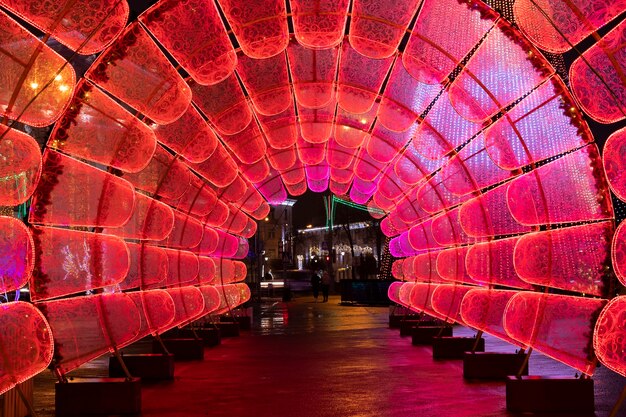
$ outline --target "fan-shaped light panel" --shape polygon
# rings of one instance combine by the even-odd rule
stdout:
[[[35,252],[33,240],[31,233],[25,224],[17,219],[0,215],[0,291],[7,292],[16,290],[24,286],[31,276],[34,267],[35,257]]]
[[[610,301],[601,312],[596,323],[594,332],[593,347],[597,356],[601,363],[610,369],[622,375],[626,375],[626,361],[623,353],[625,348],[624,329],[626,306],[626,297],[622,296],[618,296]]]
[[[0,205],[13,206],[23,203],[29,199],[34,191],[40,176],[42,164],[42,160],[38,145],[33,138],[17,130],[0,127],[0,153],[3,157],[0,161],[0,201]]]
[[[295,37],[302,46],[312,49],[326,49],[331,48],[337,45],[342,41],[348,13],[349,0],[328,0],[316,2],[312,2],[305,0],[290,0]]]

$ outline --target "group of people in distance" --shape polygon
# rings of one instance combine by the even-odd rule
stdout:
[[[328,302],[329,291],[331,280],[330,274],[325,269],[319,269],[316,273],[312,274],[311,279],[311,284],[314,298],[316,303],[319,296],[320,287],[321,288],[323,300],[322,302]]]

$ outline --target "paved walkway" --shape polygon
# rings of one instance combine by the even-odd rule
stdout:
[[[433,361],[431,348],[411,346],[410,338],[400,338],[398,330],[388,329],[388,308],[340,306],[338,297],[331,297],[329,303],[313,303],[312,298],[300,297],[288,303],[267,301],[255,309],[253,329],[236,338],[224,338],[221,346],[207,350],[203,362],[177,362],[175,382],[148,385],[143,388],[143,417],[199,416],[310,417],[386,417],[397,416],[438,417],[443,416],[470,417],[511,416],[505,409],[504,383],[468,383],[462,379],[462,361]],[[606,417],[625,381],[604,368],[600,368],[595,379],[597,417]],[[530,374],[551,375],[574,372],[547,358],[533,354],[530,364]],[[38,386],[42,393],[36,404],[42,416],[50,415],[49,390],[40,380]],[[486,343],[488,351],[513,351],[510,347],[488,336]],[[471,330],[455,328],[456,335],[472,335]],[[90,364],[92,373],[102,366],[103,360]]]

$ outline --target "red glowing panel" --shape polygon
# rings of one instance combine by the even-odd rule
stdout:
[[[457,208],[447,211],[433,218],[431,228],[433,236],[436,242],[443,246],[453,246],[471,243],[475,240],[467,235],[462,229],[459,218],[459,208]]]
[[[138,172],[145,168],[148,164],[155,151],[156,141],[154,133],[143,123],[127,111],[99,89],[88,82],[81,81],[70,104],[70,108],[56,125],[48,141],[48,146],[78,157],[103,164],[127,172]]]
[[[269,162],[274,169],[280,171],[285,170],[293,166],[296,162],[297,157],[295,146],[291,146],[283,149],[279,149],[268,147],[267,152],[268,150],[267,157]]]
[[[0,216],[0,292],[7,292],[16,290],[24,286],[31,276],[34,265],[34,257],[35,253],[33,239],[29,230],[24,223],[15,218],[10,217]]]
[[[430,159],[438,159],[460,146],[474,136],[480,129],[482,125],[471,122],[461,117],[451,105],[448,99],[448,93],[444,90],[441,95],[429,111],[426,116],[419,124],[416,130],[412,145],[419,154]]]
[[[595,326],[593,340],[593,347],[600,362],[608,368],[622,375],[626,375],[626,358],[623,353],[626,351],[626,338],[624,338],[626,318],[626,297],[622,296],[618,296],[610,301],[604,308],[599,316]]]
[[[273,57],[283,51],[287,46],[289,39],[285,2],[278,0],[262,0],[243,8],[239,0],[217,0],[240,45],[242,50],[247,56],[258,59]]]
[[[410,294],[410,304],[409,308],[414,311],[423,312],[433,317],[446,321],[451,321],[449,317],[442,315],[435,311],[432,305],[432,299],[434,291],[440,284],[420,283],[416,283],[413,287]]]
[[[70,230],[42,227],[33,227],[32,231],[35,247],[35,267],[31,279],[30,292],[32,300],[37,301],[113,285],[122,281],[128,273],[130,263],[129,252],[123,240],[115,236]]]
[[[511,26],[500,19],[494,29],[490,31],[459,75],[455,79],[449,91],[450,99],[454,107],[462,116],[471,121],[481,122],[527,93],[546,79],[550,75],[551,67],[543,58],[541,54],[519,35],[513,32]]]
[[[251,238],[256,234],[258,226],[257,225],[256,221],[250,218],[249,217],[245,228],[240,233],[241,236],[245,238]]]
[[[200,315],[204,309],[204,298],[200,289],[188,285],[187,287],[173,288],[166,290],[174,302],[175,312],[174,320],[170,324],[170,329],[188,322]]]
[[[375,59],[381,59],[391,57],[397,49],[411,20],[422,0],[404,0],[399,2],[394,0],[355,0],[352,9],[352,19],[350,24],[349,41],[353,48],[363,55]]]
[[[375,126],[369,139],[366,143],[365,148],[370,157],[379,162],[387,163],[394,159],[398,153],[412,138],[415,128],[409,128],[405,131],[399,132],[387,129],[383,124],[377,123]],[[383,109],[382,104],[380,109]]]
[[[335,181],[331,178],[329,182],[329,188],[332,193],[339,196],[344,195],[349,191],[351,183],[350,182],[346,183],[342,183]]]
[[[543,159],[577,148],[593,140],[591,133],[562,81],[557,77],[553,77],[522,100],[503,117],[498,120],[485,131],[485,142],[487,151],[495,163],[504,169],[513,170]],[[552,138],[548,141],[544,138]]]
[[[4,50],[0,60],[0,66],[3,70],[3,87],[0,93],[0,114],[33,126],[43,126],[50,125],[60,117],[72,94],[75,82],[75,74],[73,68],[60,56],[24,29],[16,22],[0,11],[0,27],[2,27],[0,47]]]
[[[203,231],[202,238],[199,244],[193,248],[197,254],[208,255],[212,254],[219,247],[220,240],[224,239],[223,235],[231,236],[221,231],[213,229],[207,226],[205,226]]]
[[[335,119],[335,125],[334,138],[338,144],[347,148],[358,149],[365,141],[370,136],[369,131],[376,116],[378,111],[378,104],[371,106],[370,110],[365,113],[357,114],[345,110],[340,106],[337,107]]]
[[[443,88],[438,84],[432,85],[421,83],[414,78],[408,73],[403,65],[398,64],[394,66],[390,75],[380,103],[378,114],[378,120],[387,128],[397,132],[401,132],[410,128],[418,119],[418,118],[437,97]]]
[[[199,289],[200,290],[204,300],[204,307],[201,313],[200,313],[195,317],[191,320],[196,320],[214,311],[219,308],[221,299],[219,292],[217,288],[211,285],[206,285],[204,286],[200,286]]]
[[[255,219],[258,220],[264,219],[268,215],[270,211],[270,207],[268,203],[265,201],[261,202],[263,203],[253,212],[249,214]]]
[[[445,158],[434,159],[429,159],[418,152],[414,146],[407,146],[404,150],[394,164],[394,170],[399,179],[402,180],[405,184],[415,185],[422,181],[427,176],[441,167],[448,160]],[[418,125],[416,135],[418,135],[419,129]]]
[[[494,163],[485,147],[483,136],[479,135],[453,157],[448,162],[443,168],[440,175],[444,180],[445,187],[454,194],[459,195],[465,195],[504,181],[517,174],[507,170],[503,170]]]
[[[246,192],[240,199],[235,202],[235,205],[245,212],[249,214],[254,213],[265,201],[259,192],[252,186],[248,185]]]
[[[326,49],[331,48],[339,44],[343,38],[347,17],[349,4],[349,0],[328,0],[312,2],[305,0],[290,0],[295,37],[298,42],[305,47],[312,49]]]
[[[437,285],[434,290],[431,298],[431,302],[433,310],[440,315],[458,323],[463,324],[463,322],[460,311],[462,301],[467,292],[473,289],[474,287],[462,285],[454,285],[446,284],[444,285]]]
[[[168,261],[168,265],[165,285],[169,287],[181,287],[187,285],[196,284],[199,271],[199,264],[198,257],[192,253],[187,251],[170,249],[164,249],[167,255]]]
[[[309,165],[315,165],[321,163],[325,159],[326,153],[326,142],[318,143],[312,143],[307,141],[300,137],[299,137],[297,141],[296,148],[300,161],[304,164]]]
[[[0,163],[0,173],[3,177],[0,181],[0,205],[7,206],[15,206],[24,203],[33,193],[38,182],[41,171],[42,159],[38,144],[33,138],[17,130],[9,129],[3,126],[0,129],[0,153],[2,156]]]
[[[149,36],[138,24],[131,24],[117,42],[97,59],[84,76],[159,124],[165,124],[173,122],[183,114],[190,104],[192,94],[190,89]]]
[[[531,227],[520,225],[512,216],[507,205],[507,196],[508,184],[504,184],[464,203],[459,210],[459,217],[463,230],[469,235],[475,237],[487,237],[507,235],[519,233],[523,233],[531,231]]]
[[[603,154],[603,161],[607,179],[611,189],[621,200],[626,201],[626,169],[626,128],[614,131],[605,143]]]
[[[266,180],[254,185],[257,189],[269,204],[279,204],[287,199],[287,192],[279,174],[272,170],[269,177]]]
[[[269,116],[265,116],[257,113],[257,118],[262,129],[265,134],[265,137],[270,147],[277,149],[285,149],[290,147],[295,144],[298,133],[297,129],[295,109],[294,106],[289,106],[285,111],[277,115]]]
[[[247,225],[249,219],[247,215],[243,212],[239,208],[229,204],[229,216],[227,220],[220,227],[224,230],[230,233],[238,235],[242,232]]]
[[[216,288],[220,295],[220,306],[213,314],[222,314],[244,303],[250,299],[250,290],[246,284],[233,284],[229,285],[218,285]]]
[[[507,193],[507,204],[515,220],[524,225],[534,225],[606,219],[611,218],[613,213],[609,192],[602,169],[598,148],[594,145],[590,145],[521,176],[510,183]]]
[[[354,161],[348,168],[342,169],[338,169],[331,166],[330,172],[331,174],[331,179],[337,182],[344,183],[351,183],[354,177],[353,167],[354,165]]]
[[[389,215],[396,218],[403,224],[414,224],[418,222],[429,215],[429,213],[425,212],[417,203],[415,199],[412,199],[407,196],[407,197],[398,202],[397,207]]]
[[[198,112],[194,106],[189,106],[187,110],[179,119],[172,123],[165,125],[158,125],[153,127],[157,140],[177,153],[190,162],[195,163],[201,163],[210,157],[215,150],[218,140],[215,134]]]
[[[438,253],[436,265],[438,274],[445,280],[454,282],[472,284],[480,284],[471,278],[466,268],[466,258],[469,246],[464,247],[457,247],[443,250]]]
[[[386,163],[378,161],[370,156],[367,150],[367,143],[360,151],[356,158],[354,170],[355,175],[363,180],[368,181],[372,181],[379,176],[380,172],[386,167]]]
[[[381,196],[380,192],[378,192],[374,194],[372,201],[368,205],[368,210],[374,218],[381,218],[381,219],[393,209],[395,208],[395,204],[393,201]],[[379,211],[385,212],[385,214],[381,214]],[[380,191],[380,183],[379,185],[379,191]]]
[[[355,187],[354,188],[354,182],[362,181],[356,177],[353,183],[353,186],[350,191],[349,195],[351,200],[356,203],[364,205],[369,201],[373,194],[375,190],[367,192],[362,191]]]
[[[175,200],[181,197],[188,190],[191,179],[191,174],[187,167],[164,149],[164,148],[158,145],[153,157],[147,166],[142,170],[136,173],[130,173],[124,174],[124,179],[128,180],[138,189],[170,199]]]
[[[438,252],[429,252],[420,254],[412,258],[412,272],[415,280],[420,282],[433,283],[437,283],[446,282],[437,271],[436,264]],[[410,262],[409,259],[405,262]]]
[[[253,120],[245,129],[238,133],[233,135],[222,135],[222,139],[224,143],[240,161],[246,164],[252,164],[258,161],[264,157],[267,151],[266,144],[261,131],[257,124]]]
[[[222,81],[216,84],[209,86],[204,86],[194,83],[189,83],[193,93],[193,101],[213,124],[220,134],[225,134],[232,135],[241,131],[249,124],[252,119],[252,113],[245,98],[235,74],[233,73]]]
[[[196,247],[202,239],[203,235],[203,227],[200,221],[181,212],[177,211],[173,211],[173,218],[171,231],[166,238],[156,244],[172,248],[185,249],[190,249]]]
[[[333,138],[331,138],[328,144],[327,153],[327,158],[329,165],[336,168],[343,169],[348,168],[354,161],[358,149],[347,148],[341,145]]]
[[[237,164],[221,143],[219,143],[211,157],[199,164],[189,164],[190,167],[211,183],[217,187],[225,187],[233,182],[237,178],[238,168]]]
[[[514,249],[520,237],[511,238],[482,243],[477,244],[469,248],[466,257],[466,266],[468,274],[476,281],[487,284],[495,284],[508,287],[532,290],[533,286],[520,278],[515,269],[514,262]]]
[[[304,194],[308,189],[308,185],[306,181],[307,180],[301,180],[303,181],[293,184],[285,184],[286,191],[287,191],[289,195],[294,196],[299,196]]]
[[[513,9],[516,21],[525,35],[540,48],[553,53],[563,53],[569,50],[578,43],[621,13],[626,7],[626,2],[618,0],[595,0],[591,2],[580,0],[561,1],[555,0],[516,0]]]
[[[300,133],[302,139],[308,142],[316,144],[321,143],[326,143],[329,139],[334,129],[334,119],[336,104],[333,99],[329,104],[322,108],[316,109],[298,108]]]
[[[237,67],[237,72],[249,94],[254,109],[259,113],[267,116],[276,115],[285,111],[288,107],[292,105],[287,66],[286,56],[283,52],[270,58],[260,59],[255,59],[242,55],[239,59]]]
[[[289,61],[289,67],[292,79],[295,97],[299,105],[306,108],[320,108],[330,103],[333,97],[334,91],[334,82],[336,75],[338,65],[339,47],[328,49],[318,50],[306,48],[295,42],[291,42],[287,50]]]
[[[571,87],[575,97],[583,109],[591,118],[602,123],[613,123],[626,118],[626,110],[623,104],[626,100],[626,88],[624,74],[624,55],[626,51],[623,41],[626,31],[626,23],[622,22],[602,39],[583,53],[581,57],[577,58],[570,68]]]
[[[452,193],[446,185],[444,174],[447,174],[442,170],[436,174],[428,181],[418,188],[416,195],[417,201],[422,209],[430,213],[436,213],[442,210],[444,210],[469,200],[472,196],[471,194],[466,194],[462,196]]]
[[[208,215],[203,218],[204,222],[211,226],[217,227],[223,224],[227,220],[229,212],[228,206],[224,203],[218,200],[216,204]]]
[[[337,100],[339,105],[348,112],[358,114],[367,113],[374,105],[376,99],[389,70],[395,58],[391,57],[384,59],[373,59],[362,55],[351,47],[348,42],[343,42],[338,77],[338,81]]]
[[[64,374],[95,358],[124,344],[137,336],[141,325],[141,319],[140,314],[134,302],[128,295],[121,293],[113,293],[74,298],[38,303],[37,308],[41,311],[48,321],[54,337],[54,367]]]
[[[370,195],[374,193],[377,187],[377,183],[376,182],[368,181],[361,180],[361,179],[357,177],[353,180],[353,184],[352,189],[360,192],[361,193]]]
[[[306,177],[305,173],[304,166],[298,158],[293,166],[287,169],[280,172],[280,176],[283,180],[285,184],[290,184],[290,185],[298,183],[305,181]]]
[[[139,333],[131,342],[137,341],[150,334],[156,335],[165,331],[170,325],[174,319],[175,313],[175,309],[173,301],[170,295],[165,290],[151,290],[147,291],[132,292],[127,294],[135,304],[140,314],[141,322]]]
[[[241,237],[237,237],[238,243],[237,250],[234,255],[230,256],[234,259],[244,259],[248,256],[250,248],[249,247],[248,239]]]
[[[403,268],[405,261],[404,259],[398,259],[400,260],[395,260],[392,264],[391,273],[394,278],[398,280],[402,280],[405,279]],[[411,278],[410,277],[406,277],[407,278]]]
[[[588,375],[593,375],[596,361],[592,346],[592,336],[596,320],[601,310],[606,304],[607,300],[560,295],[523,292],[512,297],[506,308],[504,316],[504,327],[510,336],[556,360],[574,368]]]
[[[433,220],[429,219],[421,223],[411,227],[408,233],[408,237],[412,247],[416,250],[428,250],[442,247],[440,246],[434,238],[432,230],[432,226]]]
[[[249,186],[239,175],[229,185],[223,188],[216,190],[218,198],[222,201],[227,202],[235,202],[244,197],[246,193]]]
[[[516,271],[522,279],[532,284],[557,288],[600,296],[606,295],[609,290],[608,285],[609,280],[608,270],[609,252],[614,229],[612,221],[610,221],[528,234],[521,237],[516,246],[514,259]]]
[[[464,4],[453,0],[425,0],[423,4],[402,58],[402,62],[412,76],[421,82],[432,84],[442,83],[492,26],[497,14],[481,3]]]
[[[612,262],[613,268],[617,277],[622,284],[626,285],[626,235],[625,237],[626,229],[626,223],[622,222],[617,229],[613,237],[611,253]]]
[[[202,256],[198,256],[199,266],[198,281],[201,285],[206,284],[215,284],[216,272],[216,263],[221,261],[219,260],[215,260],[212,258]]]
[[[20,302],[13,302],[0,305],[0,339],[2,343],[0,350],[0,395],[17,385],[29,379],[46,369],[52,360],[53,352],[53,343],[50,328],[41,312],[28,303]]]
[[[141,15],[139,19],[147,28],[191,76],[197,82],[204,85],[211,85],[219,82],[232,73],[237,62],[237,57],[214,2],[208,2],[201,0],[193,0],[185,3],[174,1],[161,1]]]
[[[174,214],[172,209],[168,206],[158,201],[137,192],[135,199],[135,204],[132,215],[129,220],[123,227],[117,228],[105,228],[104,233],[111,234],[128,239],[149,240],[163,240],[171,233],[174,222]]]
[[[389,216],[386,217],[381,220],[380,224],[381,230],[384,235],[388,237],[396,236],[397,235],[406,230],[401,230],[397,229],[391,221]],[[331,181],[331,191],[333,191],[332,187],[333,183],[332,179]],[[393,212],[389,214],[393,214]]]
[[[464,323],[473,328],[492,335],[510,343],[522,347],[526,346],[519,341],[510,337],[505,331],[503,321],[505,309],[510,299],[518,293],[518,291],[500,290],[474,289],[466,293],[461,304],[461,316]]]
[[[135,198],[135,193],[130,183],[122,179],[49,149],[43,155],[43,166],[41,178],[33,196],[29,218],[29,222],[53,225],[119,227],[125,224],[131,216]]]
[[[395,207],[394,201],[399,199],[405,196],[405,193],[410,187],[405,183],[399,179],[394,170],[392,165],[389,165],[386,170],[382,173],[378,183],[377,193],[375,194],[374,199],[377,205],[386,210],[390,210]]]
[[[216,284],[224,284],[233,283],[245,279],[246,273],[247,271],[244,263],[238,261],[234,261],[222,258],[215,261],[215,276]]]
[[[126,244],[129,250],[130,258],[130,262],[128,272],[124,280],[116,286],[121,290],[126,290],[139,288],[158,287],[164,285],[168,267],[168,258],[164,249],[152,246],[127,242]]]
[[[89,1],[82,0],[70,2],[66,1],[47,3],[41,3],[37,1],[2,0],[2,5],[42,31],[49,34],[61,43],[73,50],[84,55],[90,55],[101,51],[113,42],[124,28],[129,14],[129,8],[126,1],[105,0]]]
[[[240,163],[239,165],[241,174],[247,181],[252,182],[259,182],[266,178],[269,174],[270,167],[265,157],[268,156],[269,151],[270,150],[266,148],[264,158],[260,159],[252,164],[248,164]]]
[[[217,203],[217,195],[208,185],[208,184],[195,176],[191,176],[191,182],[189,187],[178,200],[170,200],[166,198],[161,199],[169,205],[176,208],[181,212],[188,213],[201,217],[208,215]]]
[[[403,287],[407,283],[397,282],[392,282],[389,287],[387,295],[392,302],[406,306],[401,300],[400,298],[400,294]],[[413,284],[408,284],[411,285]]]

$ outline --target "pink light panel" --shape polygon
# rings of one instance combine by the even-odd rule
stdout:
[[[437,285],[433,291],[431,303],[435,312],[444,317],[459,324],[463,324],[462,318],[460,312],[461,303],[466,293],[474,288],[470,286],[444,284],[446,285]]]
[[[601,0],[592,2],[581,0],[573,0],[565,2],[556,0],[516,0],[513,8],[515,19],[518,23],[522,32],[537,46],[552,53],[564,53],[618,15],[626,8],[626,2]]]
[[[123,345],[137,336],[141,325],[141,319],[140,314],[133,300],[127,294],[117,293],[115,294],[103,294],[38,303],[36,307],[41,311],[48,321],[54,337],[54,366],[62,373],[66,373],[95,358],[105,353]]]
[[[55,151],[49,149],[44,152],[41,178],[33,195],[29,217],[31,223],[51,225],[76,226],[118,227],[124,225],[131,217],[135,199],[135,194],[129,182]]]
[[[139,193],[135,193],[135,203],[131,217],[125,225],[119,228],[105,228],[104,233],[116,235],[127,239],[150,240],[161,240],[166,238],[172,232],[172,228],[174,224],[174,212],[170,207],[156,200]]]
[[[142,122],[127,111],[95,86],[83,80],[78,85],[69,107],[55,127],[48,141],[48,146],[57,149],[73,156],[99,163],[128,172],[139,172],[147,166],[156,149],[156,141],[154,133]]]
[[[626,297],[622,296],[618,296],[611,300],[600,313],[595,326],[593,340],[593,347],[600,362],[608,368],[622,375],[626,375],[626,359],[623,354],[625,347],[624,328],[626,309]]]
[[[3,69],[3,87],[0,91],[0,114],[33,126],[46,126],[51,124],[60,117],[72,95],[75,82],[75,73],[72,66],[67,63],[63,58],[23,28],[6,14],[0,11],[0,27],[2,27],[0,46],[4,52],[0,58],[0,65]]]
[[[607,300],[550,294],[543,294],[528,292],[521,292],[512,297],[506,308],[504,319],[504,327],[510,336],[533,348],[588,375],[592,375],[595,367],[595,357],[592,345],[592,335],[596,318],[607,302]]]
[[[611,189],[621,201],[626,201],[626,175],[624,174],[626,162],[626,146],[624,146],[626,139],[626,129],[623,128],[611,134],[605,143],[603,157],[604,168],[609,185]]]
[[[129,14],[129,8],[126,1],[106,0],[88,1],[84,0],[74,1],[64,1],[48,3],[42,3],[36,0],[32,1],[2,0],[3,5],[42,31],[51,35],[64,45],[81,54],[88,55],[102,51],[114,41],[124,28]],[[102,16],[106,16],[106,20],[102,21]]]
[[[31,137],[17,130],[5,128],[3,125],[0,129],[0,154],[4,155],[0,163],[0,174],[2,177],[0,180],[0,205],[13,206],[23,203],[33,194],[41,173],[42,159],[37,142]]]
[[[0,368],[1,372],[0,381],[0,394],[4,393],[15,386],[45,370],[51,362],[53,354],[53,340],[49,325],[40,311],[27,302],[12,302],[0,305]]]
[[[468,274],[476,281],[486,284],[494,284],[509,287],[530,290],[534,288],[530,283],[521,279],[516,270],[514,264],[514,251],[519,238],[515,237],[504,239],[481,243],[471,246],[468,251],[466,257],[466,266]]]
[[[84,76],[102,88],[158,123],[165,124],[173,122],[183,114],[191,102],[191,91],[163,54],[142,27],[136,23],[130,25],[115,44],[100,56]]]
[[[309,49],[295,42],[291,42],[287,50],[287,54],[289,62],[289,67],[293,82],[294,93],[299,105],[308,108],[320,108],[330,103],[334,95],[334,82],[337,72],[339,52],[339,47],[318,50],[314,49]]]
[[[0,291],[5,292],[14,291],[24,286],[31,276],[33,271],[35,251],[32,235],[26,225],[17,219],[10,217],[0,216]]]
[[[426,283],[415,283],[412,288],[410,294],[410,309],[419,312],[423,312],[433,317],[448,321],[452,321],[454,320],[444,314],[440,314],[434,310],[432,303],[433,294],[438,285]]]
[[[602,123],[613,123],[626,118],[626,110],[623,104],[626,100],[626,88],[624,74],[624,57],[625,50],[623,42],[626,31],[626,22],[622,22],[613,29],[601,40],[583,53],[581,57],[577,58],[570,68],[570,77],[572,90],[578,102],[582,108],[591,118]]]
[[[348,12],[349,0],[330,0],[315,2],[311,2],[304,0],[290,0],[295,38],[302,46],[312,49],[327,49],[336,46],[342,41],[344,33]]]
[[[199,0],[183,3],[173,1],[160,1],[138,18],[158,40],[174,57],[197,82],[204,85],[211,85],[219,82],[232,73],[237,62],[237,56],[229,39],[215,3]],[[190,8],[194,13],[189,13]]]
[[[117,284],[125,278],[129,270],[130,262],[129,250],[123,240],[117,237],[103,234],[45,227],[33,227],[32,232],[35,245],[35,267],[30,284],[30,294],[33,301],[43,300]]]
[[[614,235],[612,245],[611,251],[612,265],[617,277],[622,284],[626,285],[626,223],[621,222]]]

